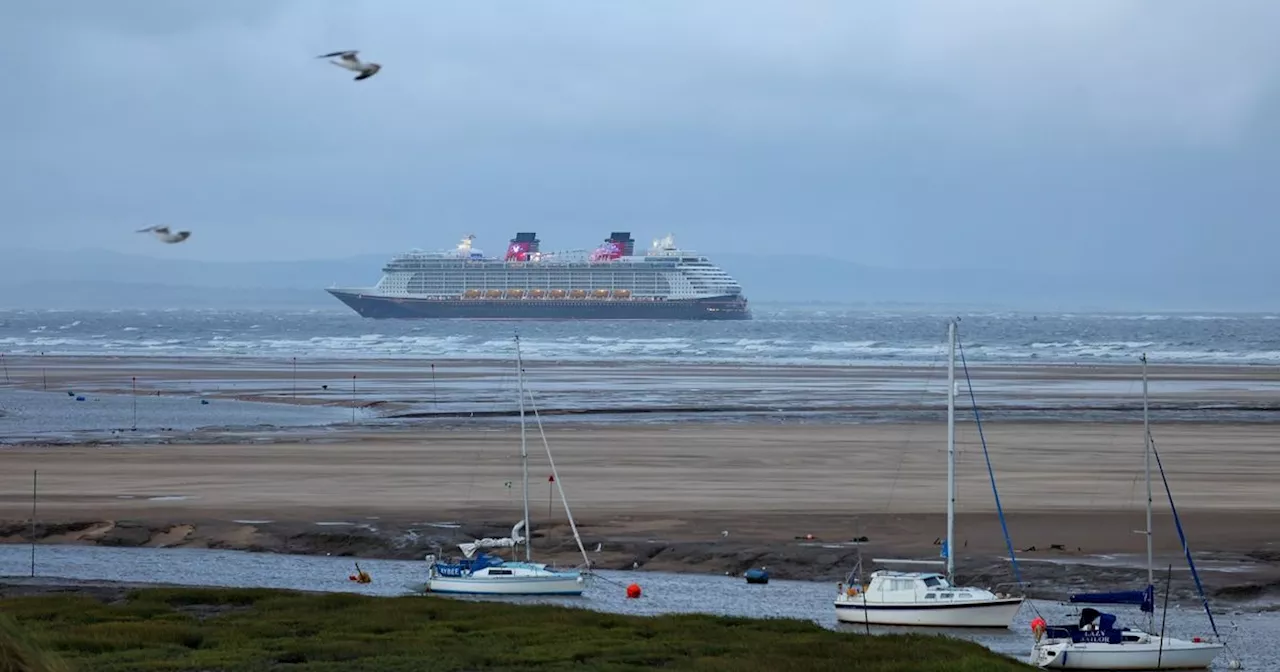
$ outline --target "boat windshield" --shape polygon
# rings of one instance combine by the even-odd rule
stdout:
[[[925,586],[931,588],[943,587],[946,585],[944,581],[937,577],[927,577],[924,581]]]

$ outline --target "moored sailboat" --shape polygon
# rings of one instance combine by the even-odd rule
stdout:
[[[519,395],[520,438],[522,470],[523,518],[512,529],[508,537],[479,539],[458,545],[464,557],[451,562],[441,561],[433,555],[427,555],[428,575],[425,592],[479,595],[581,595],[585,588],[585,577],[581,570],[555,569],[546,564],[533,562],[530,544],[529,476],[523,369],[518,336],[516,342],[516,360]],[[524,561],[508,561],[483,551],[496,548],[514,548],[523,545]],[[585,564],[589,565],[561,487],[561,496]],[[543,440],[550,461],[550,450],[543,433]],[[550,463],[554,474],[554,461]]]
[[[868,584],[863,586],[858,578],[851,578],[848,589],[841,583],[834,604],[837,621],[862,625],[886,625],[976,628],[1008,628],[1020,609],[1024,597],[996,593],[988,589],[954,585],[955,459],[955,389],[956,322],[951,320],[948,326],[949,346],[947,428],[947,532],[942,551],[945,562],[945,573],[880,570],[872,573]],[[881,564],[944,564],[939,561],[873,559]],[[854,573],[861,571],[861,561]]]
[[[1206,637],[1182,639],[1150,632],[1154,629],[1154,584],[1151,457],[1156,457],[1187,562],[1194,578],[1216,638],[1217,628],[1202,589],[1150,431],[1147,385],[1147,359],[1144,353],[1142,358],[1144,453],[1144,466],[1146,485],[1146,529],[1140,532],[1146,536],[1147,584],[1142,590],[1076,594],[1069,597],[1071,603],[1103,605],[1108,604],[1137,606],[1147,617],[1147,630],[1115,626],[1116,616],[1085,607],[1077,624],[1049,626],[1040,620],[1032,624],[1036,639],[1028,662],[1047,669],[1106,670],[1158,670],[1207,669],[1225,648],[1225,644]]]

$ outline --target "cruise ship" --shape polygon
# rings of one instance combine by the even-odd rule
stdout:
[[[432,253],[415,250],[392,259],[383,269],[383,276],[376,286],[367,288],[330,288],[326,290],[365,318],[581,319],[726,320],[751,319],[740,283],[704,256],[677,248],[671,236],[656,240],[648,251],[637,256],[630,232],[613,232],[597,249],[542,253],[536,233],[521,232],[510,240],[504,258],[488,257],[473,245],[474,235],[465,236],[455,249]]]

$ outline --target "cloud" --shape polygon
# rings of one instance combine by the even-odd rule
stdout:
[[[1228,141],[1257,121],[1276,92],[1280,48],[1269,27],[1280,24],[1280,4],[1248,1],[1214,5],[1185,0],[1155,3],[1126,0],[1027,3],[1013,0],[909,0],[881,5],[832,1],[739,3],[723,0],[598,3],[562,0],[534,4],[436,3],[405,1],[359,4],[330,2],[216,3],[72,2],[71,8],[30,2],[18,29],[48,45],[52,73],[117,89],[150,104],[162,95],[203,102],[201,88],[237,98],[240,119],[278,106],[295,113],[308,103],[355,115],[361,103],[397,100],[390,113],[418,113],[452,131],[516,127],[624,130],[657,128],[754,133],[840,130],[875,134],[904,121],[941,134],[999,134],[1041,128],[1098,131],[1117,137],[1154,135],[1167,142]],[[309,56],[336,48],[358,48],[387,67],[377,84],[359,91],[333,86],[342,73],[318,67]]]
[[[1049,231],[1099,229],[1127,242],[1148,236],[1159,219],[1173,250],[1209,215],[1201,193],[1239,201],[1245,193],[1214,183],[1256,171],[1274,130],[1280,62],[1280,3],[1250,0],[1211,4],[1195,0],[1035,2],[1011,0],[899,0],[894,2],[673,0],[626,2],[451,3],[403,0],[357,3],[320,0],[181,2],[68,0],[0,5],[0,55],[9,66],[0,81],[12,98],[0,136],[12,159],[0,168],[0,217],[73,228],[86,243],[113,245],[114,228],[174,220],[188,222],[206,244],[170,254],[264,254],[301,245],[311,256],[400,244],[449,244],[463,228],[494,237],[526,225],[566,237],[610,225],[685,230],[694,242],[766,250],[778,229],[800,221],[821,240],[855,224],[868,258],[945,263],[954,248],[1037,262],[1016,241],[1030,223]],[[315,55],[349,47],[385,67],[376,77],[359,84]],[[1234,241],[1266,221],[1272,202],[1249,200],[1259,207],[1239,216]],[[1068,264],[1092,258],[1084,242],[1035,252]],[[24,227],[17,242],[54,245],[57,235]],[[969,222],[963,241],[944,221]],[[252,251],[237,242],[250,233],[261,239]]]

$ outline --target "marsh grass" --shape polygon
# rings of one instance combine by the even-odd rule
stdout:
[[[0,614],[0,672],[68,672],[72,669],[57,656],[49,653],[24,629],[7,616]]]
[[[792,620],[763,620],[697,615],[637,617],[550,606],[471,602],[435,597],[378,598],[344,594],[315,595],[276,590],[158,589],[137,590],[118,603],[106,604],[88,596],[65,595],[13,598],[0,601],[0,610],[14,621],[0,621],[5,657],[20,662],[0,668],[0,672],[81,670],[98,672],[170,670],[410,671],[437,670],[683,670],[734,671],[995,672],[1032,669],[966,641],[925,635],[867,636],[825,630],[810,623]]]

